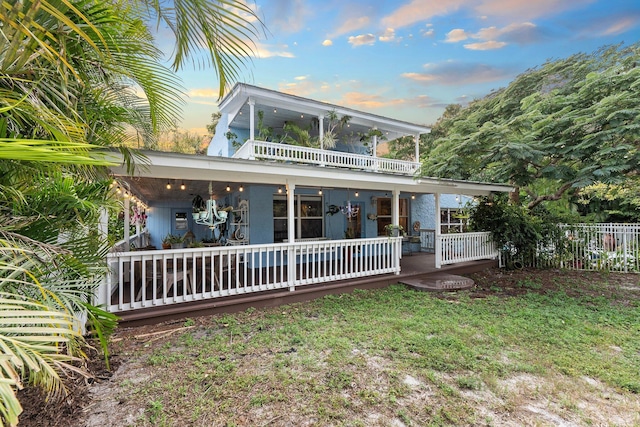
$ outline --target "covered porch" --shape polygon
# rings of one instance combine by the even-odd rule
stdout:
[[[126,271],[127,261],[120,263],[111,257],[112,266],[121,265],[130,277],[121,287],[114,281],[115,275],[105,281],[99,295],[104,303],[121,318],[120,324],[125,327],[209,314],[241,311],[251,307],[268,307],[314,299],[325,295],[351,292],[356,289],[375,289],[417,278],[423,279],[440,273],[459,274],[469,274],[497,265],[497,261],[491,258],[457,263],[435,268],[435,253],[419,252],[399,258],[398,268],[380,265],[377,274],[373,271],[366,272],[367,261],[363,255],[354,260],[340,259],[332,266],[328,262],[298,263],[292,274],[302,276],[297,285],[290,287],[287,279],[288,269],[265,267],[249,268],[248,263],[238,257],[237,248],[232,248],[227,255],[213,256],[212,261],[222,267],[219,273],[211,275],[209,270],[201,277],[203,270],[199,267],[202,254],[193,256],[183,252],[180,259],[165,253],[155,259],[155,263],[172,265],[175,258],[177,268],[187,266],[186,270],[191,269],[190,277],[173,275],[167,283],[161,275],[146,280],[147,284],[142,291],[143,271]],[[129,261],[136,263],[153,265],[154,259],[148,260],[148,254],[137,254],[145,256]],[[224,267],[226,257],[233,257],[234,261],[228,269]],[[319,276],[323,271],[331,274],[331,280],[322,280]],[[387,273],[379,273],[384,270],[392,270]],[[300,260],[300,254],[295,256]]]

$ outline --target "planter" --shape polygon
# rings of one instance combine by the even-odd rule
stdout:
[[[171,249],[172,245],[169,243],[162,243],[162,249]]]
[[[180,249],[184,248],[184,243],[182,242],[180,243],[172,243],[170,246],[171,249]]]

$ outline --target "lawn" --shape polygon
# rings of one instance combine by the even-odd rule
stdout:
[[[560,425],[640,425],[640,275],[492,270],[473,276],[478,286],[470,292],[438,294],[416,292],[399,285],[380,290],[356,292],[273,309],[249,310],[239,314],[188,319],[147,328],[120,330],[112,340],[113,362],[117,367],[113,376],[90,387],[92,400],[74,425],[191,426],[297,426]]]

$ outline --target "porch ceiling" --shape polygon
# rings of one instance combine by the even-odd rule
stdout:
[[[226,186],[230,185],[235,192],[241,184],[246,187],[252,184],[264,184],[284,187],[289,183],[300,187],[349,188],[353,190],[365,190],[391,192],[395,190],[407,193],[423,194],[434,193],[452,194],[483,195],[493,192],[504,192],[513,191],[511,186],[428,178],[415,179],[410,176],[381,174],[373,172],[357,171],[334,168],[239,159],[157,152],[144,152],[149,161],[149,165],[139,168],[135,176],[128,176],[124,167],[115,167],[111,169],[113,174],[128,184],[131,190],[145,202],[158,201],[191,201],[195,194],[208,195],[211,182],[213,196],[218,199],[226,194]],[[167,182],[171,182],[172,187],[169,191],[166,187]],[[186,189],[181,191],[180,186],[184,182]],[[113,156],[118,159],[120,155],[114,152]]]
[[[242,129],[250,129],[250,108],[248,103],[251,99],[255,104],[255,112],[262,111],[264,125],[273,128],[276,134],[281,133],[284,122],[292,122],[303,128],[309,127],[314,119],[321,117],[326,117],[328,112],[335,111],[339,117],[346,115],[351,117],[348,126],[343,129],[341,133],[343,140],[348,139],[349,135],[355,135],[366,132],[375,127],[382,131],[387,141],[403,136],[430,132],[430,128],[353,109],[258,87],[242,83],[236,85],[220,104],[220,110],[231,112],[232,116],[231,126]],[[317,128],[312,130],[312,134],[317,134]]]

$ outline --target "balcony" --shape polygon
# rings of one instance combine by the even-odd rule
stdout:
[[[420,164],[415,162],[375,157],[365,155],[334,151],[330,151],[299,146],[253,140],[249,140],[244,143],[232,157],[237,158],[255,160],[270,160],[314,165],[377,172],[390,174],[413,175],[418,171]]]

